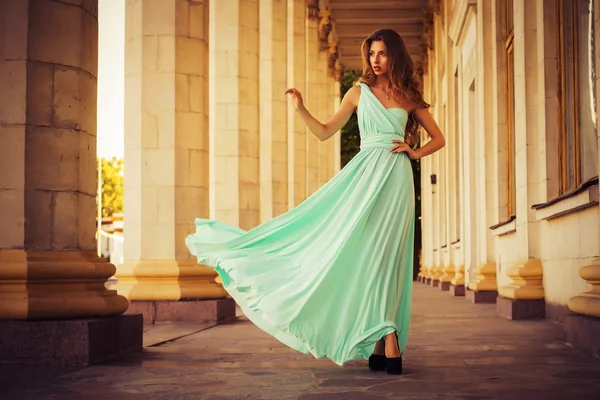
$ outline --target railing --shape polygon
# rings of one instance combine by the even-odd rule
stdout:
[[[124,238],[122,234],[109,233],[103,230],[99,230],[98,233],[97,239],[99,242],[99,256],[107,258],[110,262],[116,266],[122,265],[123,261],[123,256]]]

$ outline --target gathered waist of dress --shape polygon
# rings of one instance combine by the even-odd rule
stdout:
[[[390,149],[396,144],[391,140],[397,139],[402,140],[405,138],[401,135],[396,133],[374,133],[361,137],[360,149],[373,148],[386,148]]]

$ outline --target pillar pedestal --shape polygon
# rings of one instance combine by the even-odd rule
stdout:
[[[454,275],[450,283],[450,294],[456,297],[463,296],[465,295],[464,267],[463,265],[457,265],[454,269]]]
[[[426,266],[421,264],[419,273],[417,276],[417,281],[420,283],[425,284],[427,277],[428,270]]]
[[[0,331],[0,363],[20,363],[86,365],[105,361],[121,354],[142,350],[143,323],[141,315],[120,316],[128,307],[127,299],[106,288],[104,283],[115,273],[115,267],[96,255],[94,251],[33,251],[0,249]]]
[[[441,268],[440,271],[440,276],[439,280],[440,282],[439,287],[441,291],[448,291],[450,290],[451,282],[455,274],[455,267],[452,265],[448,265],[446,266]]]
[[[125,353],[138,352],[142,350],[143,323],[141,314],[134,315],[122,315],[100,318],[91,318],[67,320],[29,321],[0,321],[0,337],[10,340],[0,340],[0,363],[37,364],[70,365],[89,365],[107,361]]]
[[[115,266],[96,256],[96,145],[98,2],[63,2],[39,0],[32,2],[0,2],[1,31],[8,29],[5,22],[10,21],[11,37],[0,46],[0,190],[0,328],[0,362],[18,362],[86,364],[112,357],[124,351],[141,348],[142,329],[140,316],[119,317],[127,308],[129,301],[104,285],[115,272]]]
[[[117,283],[115,287],[119,293],[128,298],[132,303],[127,313],[141,313],[144,317],[144,323],[149,324],[160,322],[224,322],[235,318],[235,303],[231,298],[227,298],[227,293],[223,288],[216,272],[208,266],[198,265],[195,260],[143,260],[139,261],[127,261],[119,267],[117,274]]]
[[[493,262],[489,262],[481,265],[475,270],[476,279],[468,284],[468,289],[465,294],[467,300],[473,303],[495,303],[498,296],[496,276],[496,264]]]
[[[568,307],[574,314],[567,315],[564,322],[564,327],[568,343],[577,348],[600,359],[600,316],[600,259],[595,259],[592,264],[581,268],[579,273],[581,278],[592,284],[592,289],[570,299],[568,303]]]
[[[543,270],[541,260],[537,259],[530,259],[523,263],[518,264],[507,271],[507,275],[513,280],[512,284],[500,288],[497,303],[497,311],[498,315],[509,319],[537,319],[545,317],[545,311],[544,292],[542,280],[543,274]]]
[[[444,267],[439,266],[435,266],[430,269],[427,284],[435,288],[439,287],[441,275],[443,275],[442,268]]]

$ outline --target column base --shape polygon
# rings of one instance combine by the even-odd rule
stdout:
[[[491,304],[496,303],[498,296],[498,291],[483,291],[465,290],[465,298],[470,302],[476,304]]]
[[[132,300],[126,314],[142,314],[144,324],[153,324],[159,322],[192,322],[196,323],[213,322],[223,323],[235,319],[236,311],[236,305],[234,300],[230,298],[223,299],[201,300],[152,301]]]
[[[496,302],[496,307],[498,316],[513,320],[518,320],[541,319],[545,318],[545,302],[543,299],[527,300],[518,300],[502,296],[498,296]]]
[[[439,286],[440,282],[439,280],[432,279],[429,284],[433,287],[436,288]]]
[[[441,291],[449,291],[451,286],[450,282],[447,282],[439,281],[439,286],[438,286]]]
[[[567,314],[564,321],[564,328],[566,336],[566,341],[574,347],[597,358],[600,358],[600,319],[578,314]]]
[[[456,297],[460,297],[465,296],[465,285],[455,285],[451,284],[450,287],[449,291],[452,296]]]
[[[417,276],[417,279],[416,279],[418,283],[422,283],[423,281],[423,277],[419,276]]]
[[[426,285],[430,285],[432,280],[431,278],[423,278],[425,279],[421,282]]]
[[[96,364],[116,357],[122,354],[141,351],[143,340],[143,328],[142,315],[122,315],[102,318],[48,321],[0,321],[0,363],[25,364],[83,365]]]

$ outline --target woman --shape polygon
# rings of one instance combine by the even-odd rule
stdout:
[[[327,123],[318,122],[304,107],[301,92],[292,88],[287,90],[297,111],[310,130],[322,141],[327,140],[345,124],[357,107],[361,138],[361,151],[333,178],[297,207],[246,232],[218,221],[196,219],[196,233],[188,236],[185,243],[200,263],[213,267],[222,278],[223,285],[251,321],[265,331],[296,350],[319,357],[327,357],[340,365],[349,360],[361,358],[369,359],[369,368],[395,374],[402,373],[402,356],[408,335],[411,299],[414,225],[414,192],[411,160],[431,154],[444,146],[444,138],[429,112],[413,77],[413,64],[400,36],[392,30],[378,30],[363,42],[362,51],[364,68],[361,82],[346,93],[337,112]],[[432,138],[424,147],[414,150],[408,145],[417,143],[417,124],[422,125]]]

